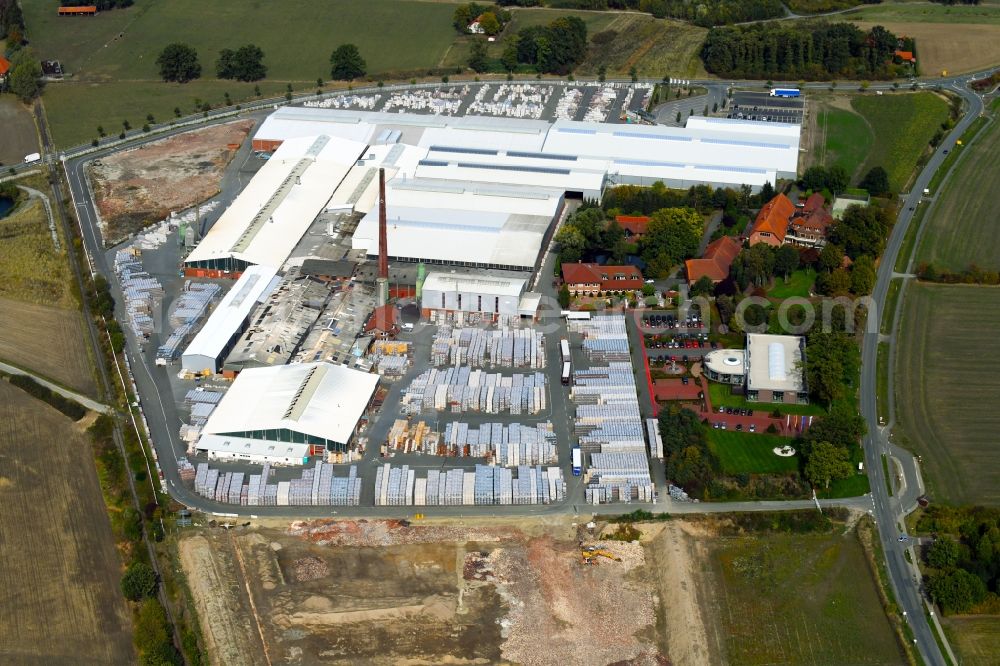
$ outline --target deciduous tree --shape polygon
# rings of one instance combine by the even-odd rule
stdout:
[[[805,467],[805,475],[812,485],[829,488],[831,481],[849,477],[853,471],[847,450],[824,441],[814,444],[809,452]]]
[[[352,80],[363,76],[366,72],[366,62],[362,57],[357,46],[353,44],[348,43],[341,45],[335,49],[331,56],[331,78],[338,80]]]
[[[161,78],[165,81],[184,83],[200,77],[201,73],[201,66],[198,60],[197,51],[189,45],[181,43],[174,43],[166,46],[159,55],[156,62],[160,69]]]

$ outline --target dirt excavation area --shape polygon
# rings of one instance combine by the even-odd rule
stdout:
[[[718,663],[708,645],[701,612],[696,568],[689,558],[695,552],[677,523],[644,524],[639,542],[608,539],[615,526],[599,523],[592,529],[561,517],[529,520],[397,521],[310,521],[226,530],[206,527],[191,531],[179,542],[180,559],[197,608],[211,660],[216,664],[585,664],[624,664],[649,665]]]
[[[90,172],[96,203],[102,219],[102,230],[106,244],[110,245],[145,227],[166,217],[170,212],[182,210],[218,194],[224,170],[254,126],[254,120],[242,120],[181,134],[96,160],[91,164]]]

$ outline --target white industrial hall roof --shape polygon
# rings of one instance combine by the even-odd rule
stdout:
[[[552,216],[525,215],[500,211],[468,211],[452,209],[395,206],[390,203],[387,207],[387,253],[389,257],[419,259],[432,262],[499,267],[515,267],[529,270],[534,266],[546,232],[552,221]],[[377,255],[379,251],[378,234],[378,213],[377,208],[362,219],[353,235],[352,248],[365,250],[369,255]]]
[[[196,372],[206,368],[189,367],[195,358],[218,359],[235,333],[236,334],[256,304],[266,298],[278,281],[276,268],[263,265],[254,265],[248,267],[225,296],[183,353],[184,367]]]
[[[438,272],[432,272],[427,275],[423,285],[424,290],[449,292],[476,293],[486,295],[520,297],[525,288],[525,279],[485,275],[480,274],[472,275],[453,274]]]
[[[349,442],[377,387],[379,376],[341,366],[320,362],[248,369],[240,373],[203,428],[204,434],[215,435],[284,429],[343,444]]]
[[[337,186],[365,153],[367,144],[322,135],[285,141],[216,222],[205,237],[186,259],[187,263],[233,258],[253,264],[266,264],[280,267],[315,218],[330,199]]]
[[[761,334],[748,334],[746,347],[748,371],[747,390],[793,391],[798,392],[804,391],[804,384],[801,363],[803,359],[801,348],[803,338],[799,336]]]

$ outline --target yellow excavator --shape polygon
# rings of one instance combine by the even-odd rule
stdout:
[[[596,564],[598,558],[603,557],[618,562],[622,562],[621,558],[606,550],[601,549],[595,546],[586,546],[581,551],[581,556],[583,564]]]

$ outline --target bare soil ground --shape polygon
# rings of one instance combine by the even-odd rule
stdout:
[[[939,76],[944,69],[950,75],[973,71],[994,66],[1000,59],[1000,25],[987,23],[962,25],[920,22],[880,22],[880,25],[897,35],[905,35],[916,39],[918,67],[921,74],[928,77]],[[865,31],[877,23],[857,22],[858,26]]]
[[[12,95],[2,95],[0,99],[0,165],[4,167],[21,163],[26,155],[39,151],[37,135],[33,118],[29,110],[25,107]]]
[[[83,324],[80,313],[73,310],[16,301],[0,297],[0,359],[15,365],[32,370],[44,376],[88,395],[93,395],[96,389],[93,374],[84,339]]]
[[[0,381],[0,583],[0,664],[134,664],[129,615],[119,589],[120,564],[87,441],[81,428],[49,406]]]
[[[526,520],[477,524],[469,520],[404,526],[394,521],[318,521],[229,532],[207,529],[181,540],[180,553],[214,663],[367,664],[603,664],[614,663],[669,664],[663,649],[667,644],[657,603],[666,601],[650,582],[649,546],[595,539],[564,522],[528,525]],[[601,557],[598,565],[581,563],[579,540],[601,544],[621,562]]]
[[[242,143],[253,126],[253,121],[243,120],[181,134],[103,159],[100,164],[91,166],[91,175],[97,204],[105,226],[103,233],[108,243],[126,236],[164,218],[172,211],[179,211],[212,197],[218,192],[224,169],[237,151],[227,146]]]

